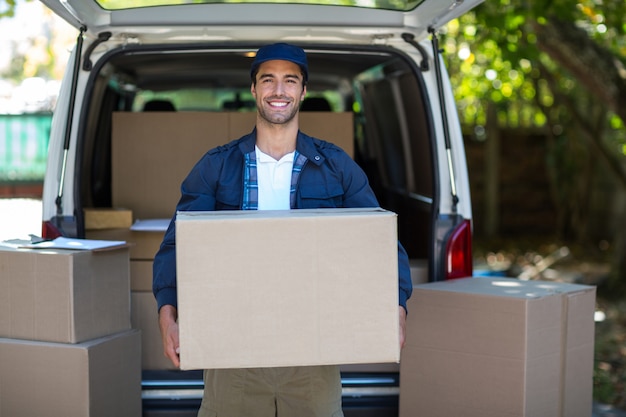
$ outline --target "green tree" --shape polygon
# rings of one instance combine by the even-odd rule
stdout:
[[[442,40],[463,124],[488,138],[489,131],[484,129],[491,114],[496,118],[488,126],[535,128],[542,129],[548,138],[548,165],[550,169],[554,202],[559,211],[559,217],[555,231],[559,236],[584,242],[591,238],[589,218],[595,176],[599,170],[609,171],[616,193],[624,193],[626,189],[626,74],[624,58],[626,54],[626,5],[625,1],[563,0],[487,0],[472,12],[449,24]],[[623,216],[612,220],[617,225],[613,239],[618,274],[624,270],[626,221]],[[623,199],[615,198],[611,204],[624,204]],[[625,211],[616,209],[616,216]]]
[[[0,1],[0,18],[6,17],[10,17],[14,16],[16,1],[14,0],[4,0]]]

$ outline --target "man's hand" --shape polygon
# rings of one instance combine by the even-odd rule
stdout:
[[[399,339],[401,349],[403,348],[405,344],[406,334],[406,321],[407,313],[403,306],[399,306],[399,333],[400,341]]]
[[[404,343],[406,339],[406,311],[404,307],[400,306],[398,311],[400,314],[400,349],[404,348]]]
[[[178,368],[180,366],[179,351],[179,329],[177,321],[177,310],[174,306],[168,305],[161,306],[159,313],[159,325],[163,343],[164,355],[171,360],[174,365]]]

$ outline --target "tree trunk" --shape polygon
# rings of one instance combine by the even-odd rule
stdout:
[[[565,68],[572,72],[582,84],[588,87],[590,93],[601,101],[600,105],[605,106],[616,114],[626,123],[626,71],[617,64],[616,58],[589,39],[586,33],[569,22],[557,22],[554,26],[552,20],[547,26],[536,24],[532,27],[538,28],[537,34],[539,47]],[[602,140],[602,135],[596,130],[597,122],[591,120],[591,114],[580,112],[571,95],[563,93],[559,87],[558,77],[539,62],[539,68],[542,78],[547,81],[556,100],[563,104],[573,116],[573,120],[579,127],[581,133],[591,146],[590,150],[597,155],[615,176],[622,189],[626,190],[626,173],[622,167],[622,162],[616,155],[608,150]],[[617,91],[618,96],[609,102],[605,101],[605,96],[610,96],[610,91]],[[567,28],[562,31],[570,36],[560,34],[558,28]],[[552,39],[551,35],[557,36]]]
[[[626,123],[626,70],[623,63],[616,56],[593,41],[585,31],[577,26],[572,22],[559,20],[558,18],[550,18],[545,25],[534,22],[532,27],[537,37],[537,44],[540,49],[549,54],[551,58],[575,76],[588,90],[592,94],[598,98]]]
[[[499,234],[500,216],[500,200],[499,191],[501,179],[500,172],[500,144],[501,134],[497,120],[497,113],[495,104],[490,102],[488,107],[487,128],[487,134],[485,152],[485,162],[484,166],[485,184],[485,204],[484,208],[485,212],[484,229],[485,237],[492,238]]]

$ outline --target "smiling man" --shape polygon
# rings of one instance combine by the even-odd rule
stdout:
[[[191,171],[181,186],[181,197],[175,211],[240,210],[284,210],[309,208],[379,207],[363,171],[342,149],[328,142],[310,137],[299,130],[298,114],[300,103],[305,97],[308,78],[308,64],[305,52],[297,46],[279,43],[260,48],[251,66],[251,91],[256,100],[257,110],[256,127],[250,134],[207,152]],[[323,366],[204,370],[205,389],[199,416],[260,417],[342,417],[340,372],[337,366]],[[173,218],[154,261],[153,290],[158,304],[159,320],[165,355],[179,367],[177,310],[175,227]],[[412,290],[407,253],[398,243],[400,346],[404,343],[404,326],[406,315],[406,302]]]

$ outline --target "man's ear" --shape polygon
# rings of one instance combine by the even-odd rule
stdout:
[[[250,90],[252,95],[256,100],[256,95],[255,84],[253,83],[252,82]]]

